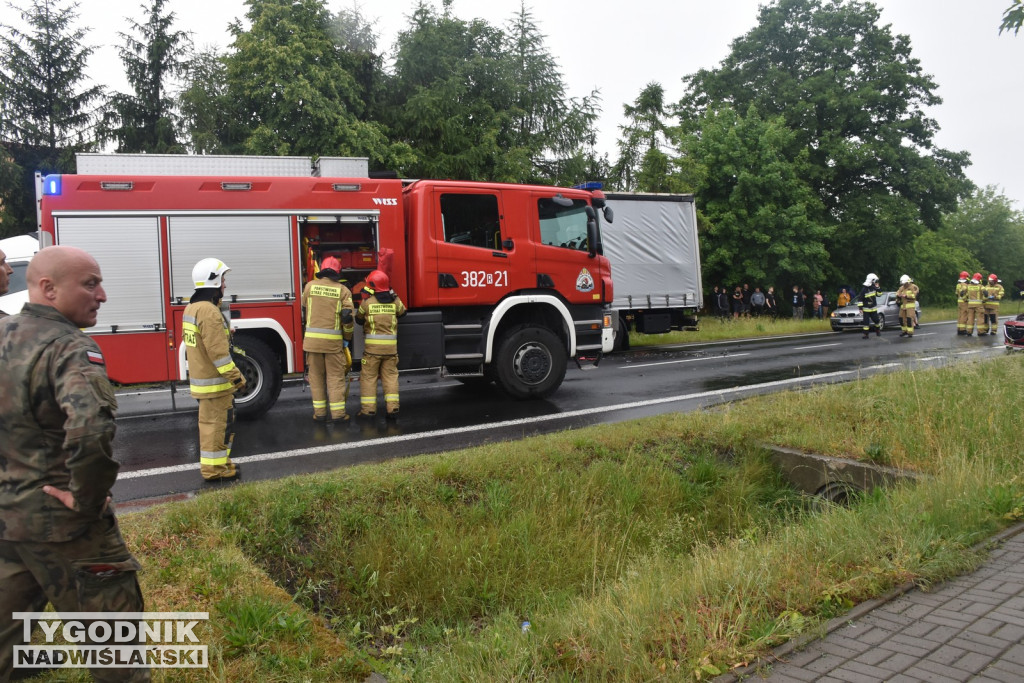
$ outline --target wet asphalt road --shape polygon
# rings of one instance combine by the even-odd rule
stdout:
[[[546,401],[519,401],[509,398],[494,387],[472,388],[433,373],[413,373],[401,375],[401,417],[397,422],[377,421],[322,425],[313,422],[310,395],[300,382],[287,380],[278,403],[258,421],[237,423],[233,459],[242,466],[241,482],[276,478],[413,455],[443,451],[601,423],[609,423],[669,412],[685,412],[753,395],[808,386],[815,383],[853,381],[871,374],[905,367],[915,369],[1004,353],[1001,336],[958,338],[953,322],[923,324],[912,339],[901,338],[897,329],[865,340],[856,332],[774,337],[750,341],[649,347],[606,357],[596,369],[581,370],[571,365],[559,390]],[[118,432],[113,446],[122,471],[112,493],[120,505],[152,499],[186,497],[205,489],[234,485],[204,483],[199,475],[195,404],[184,387],[172,398],[169,389],[119,392]],[[358,412],[358,380],[352,382],[348,404],[350,413]]]

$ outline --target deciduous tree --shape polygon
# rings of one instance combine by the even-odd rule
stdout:
[[[697,190],[706,224],[700,235],[703,274],[709,282],[755,282],[776,284],[783,288],[795,283],[818,283],[824,281],[830,257],[824,246],[833,229],[817,221],[821,208],[820,199],[803,177],[807,175],[808,155],[801,150],[795,159],[789,157],[795,132],[786,127],[781,117],[765,120],[751,106],[743,118],[727,105],[704,113],[701,135],[687,139],[688,150],[701,159],[706,175]]]
[[[818,196],[818,208],[808,217],[817,224],[834,226],[830,253],[836,268],[853,278],[866,268],[887,278],[898,276],[899,249],[909,250],[914,238],[925,229],[938,229],[942,212],[955,210],[958,197],[965,195],[972,187],[963,174],[969,155],[936,148],[933,140],[939,126],[924,111],[940,102],[934,81],[913,56],[909,39],[881,25],[877,6],[856,0],[781,0],[761,8],[757,27],[733,42],[732,51],[717,69],[699,71],[685,79],[688,88],[680,106],[689,130],[700,129],[702,114],[726,103],[745,113],[751,107],[767,120],[778,121],[792,132],[785,157],[806,159],[797,176]]]
[[[246,0],[249,29],[237,21],[230,25],[234,50],[226,56],[228,94],[246,132],[242,147],[248,154],[369,156],[374,163],[393,167],[408,157],[407,146],[390,144],[382,127],[376,123],[359,120],[365,109],[354,76],[345,69],[340,47],[333,38],[331,27],[332,18],[321,0]]]
[[[544,46],[544,39],[524,5],[503,31],[481,20],[465,21],[453,16],[450,0],[445,0],[441,13],[420,1],[396,42],[394,78],[391,90],[391,131],[415,148],[418,160],[409,171],[414,176],[521,182],[575,182],[589,178],[572,176],[601,169],[601,161],[595,157],[593,125],[598,112],[596,92],[578,100],[569,97],[555,60]]]
[[[1004,11],[1002,21],[1000,25],[1000,32],[1013,30],[1016,36],[1024,22],[1024,0],[1014,0],[1014,2]]]

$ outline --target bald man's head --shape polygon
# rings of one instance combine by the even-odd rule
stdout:
[[[51,246],[43,249],[36,253],[27,269],[26,276],[30,303],[51,306],[80,328],[90,327],[96,323],[97,314],[101,304],[106,301],[106,294],[101,284],[102,278],[99,266],[93,257],[79,248],[67,246]]]

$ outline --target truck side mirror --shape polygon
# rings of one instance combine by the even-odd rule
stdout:
[[[589,257],[595,257],[598,253],[598,224],[595,216],[590,216],[587,221],[587,242]],[[593,210],[587,207],[592,215]]]
[[[602,206],[602,210],[605,220],[609,223],[613,223],[614,212],[611,206],[606,205]]]

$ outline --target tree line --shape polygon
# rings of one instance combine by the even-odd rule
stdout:
[[[109,92],[89,79],[87,31],[77,26],[77,4],[64,0],[24,0],[20,26],[6,25],[0,40],[0,233],[10,235],[35,229],[33,173],[73,172],[76,151],[224,154],[366,156],[372,168],[395,170],[402,176],[568,185],[598,179],[614,190],[695,193],[699,211],[703,272],[708,281],[849,282],[871,271],[894,283],[903,272],[915,278],[929,302],[951,301],[954,278],[961,270],[996,272],[1008,282],[1024,276],[1024,217],[996,187],[977,188],[966,176],[970,154],[934,145],[939,126],[925,111],[940,102],[937,85],[914,56],[908,36],[891,33],[874,4],[857,0],[776,0],[761,7],[756,27],[733,41],[730,53],[717,67],[680,75],[685,89],[680,101],[667,101],[662,84],[650,83],[627,105],[614,160],[596,150],[596,123],[602,104],[599,91],[572,98],[544,35],[525,2],[502,26],[457,17],[448,0],[439,6],[418,0],[391,48],[383,49],[374,25],[356,6],[332,14],[323,0],[245,0],[245,18],[229,24],[229,48],[196,48],[176,23],[171,0],[144,0],[140,21],[128,19],[118,50],[130,92]],[[1014,0],[998,29],[1017,32],[1021,20],[1020,0]]]

